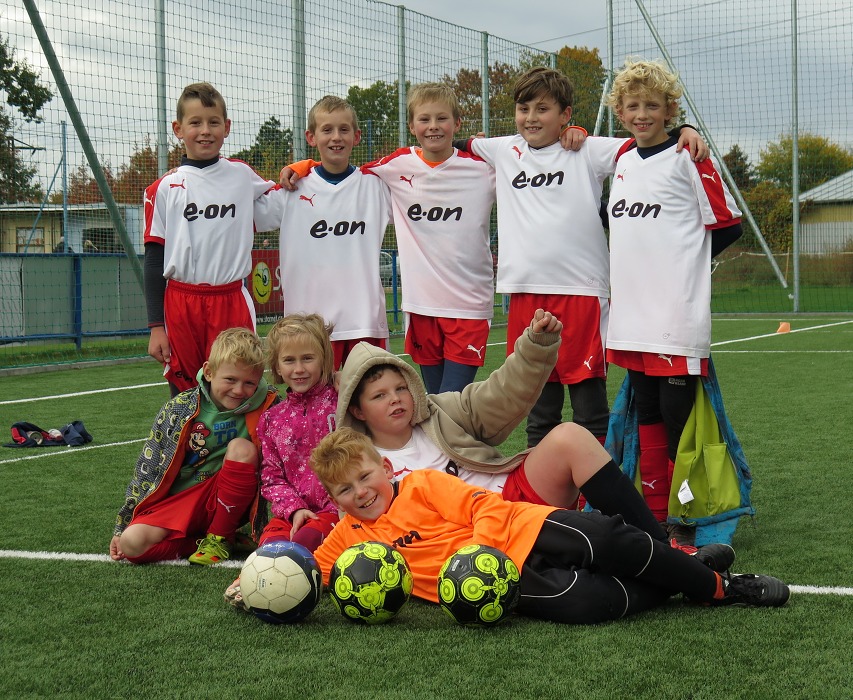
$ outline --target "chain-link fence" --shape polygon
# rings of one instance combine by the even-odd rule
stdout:
[[[714,263],[714,311],[853,311],[853,137],[846,107],[853,78],[853,9],[844,0],[812,0],[795,3],[719,1],[699,4],[685,0],[612,0],[608,51],[569,47],[554,55],[384,3],[365,0],[302,0],[283,3],[160,0],[138,3],[99,0],[23,1],[0,13],[4,106],[0,107],[0,367],[145,352],[145,315],[140,272],[143,189],[180,160],[180,146],[171,131],[175,102],[184,84],[210,80],[224,95],[233,124],[222,154],[247,160],[261,175],[275,180],[282,165],[308,154],[303,136],[307,109],[325,93],[347,97],[357,110],[363,135],[352,161],[359,164],[411,142],[404,111],[406,88],[422,81],[446,81],[455,88],[464,112],[462,134],[514,132],[512,86],[519,73],[532,65],[549,64],[569,74],[576,86],[574,120],[593,131],[599,118],[602,90],[608,75],[628,55],[669,58],[687,87],[686,120],[701,127],[730,171],[757,228]],[[277,266],[277,236],[259,233],[255,260]],[[799,159],[800,210],[792,208],[794,160]],[[389,310],[399,306],[399,289],[389,288]],[[275,317],[275,294],[259,315]],[[385,245],[393,255],[395,244],[391,229]]]

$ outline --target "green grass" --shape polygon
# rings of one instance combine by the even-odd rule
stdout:
[[[226,607],[220,595],[236,573],[233,569],[122,565],[98,561],[51,561],[0,556],[0,571],[7,595],[0,618],[1,697],[310,698],[357,700],[364,698],[693,698],[851,698],[850,656],[853,597],[796,592],[786,607],[774,610],[696,608],[674,599],[666,607],[622,621],[593,627],[572,627],[518,618],[492,631],[457,628],[436,606],[413,600],[388,626],[362,627],[344,621],[326,598],[302,625],[273,627]],[[739,571],[766,571],[798,586],[853,587],[853,561],[848,552],[853,535],[848,474],[850,418],[853,413],[853,323],[800,332],[804,328],[850,321],[851,317],[714,318],[714,357],[728,411],[753,469],[755,520],[742,522],[735,536]],[[153,360],[136,363],[2,378],[4,390],[0,405],[0,428],[25,419],[47,428],[81,419],[95,438],[94,449],[19,450],[0,447],[0,550],[106,554],[115,515],[143,438],[168,391]],[[154,387],[37,401],[33,398],[148,383]],[[485,372],[503,361],[503,346],[489,347]],[[608,390],[614,395],[625,373],[612,367]],[[780,320],[791,321],[794,333],[774,335]],[[519,429],[506,447],[518,450],[524,439]],[[493,330],[493,343],[503,339],[504,329]],[[772,337],[728,342],[768,334]]]

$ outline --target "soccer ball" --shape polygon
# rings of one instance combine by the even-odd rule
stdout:
[[[404,558],[397,550],[383,543],[371,541],[351,546],[342,553],[332,568],[329,580],[329,593],[337,609],[346,618],[372,624],[383,623],[394,617],[410,597],[413,586],[413,578]]]
[[[438,576],[438,595],[441,608],[459,624],[474,626],[488,626],[497,624],[509,615],[517,605],[520,595],[520,574],[516,564],[505,554],[496,548],[474,544],[461,548],[445,562]]]
[[[244,603],[253,614],[262,620],[275,624],[296,622],[306,617],[318,603],[322,592],[322,579],[314,557],[304,546],[288,541],[276,541],[261,546],[246,559],[240,575],[240,588]]]

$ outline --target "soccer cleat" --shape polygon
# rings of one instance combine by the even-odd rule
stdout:
[[[676,549],[685,553],[692,556],[698,552],[698,548],[692,545],[679,543],[677,539],[672,538],[668,541],[671,548]]]
[[[727,571],[735,561],[735,551],[731,546],[721,543],[713,543],[698,548],[693,556],[714,571],[720,573]]]
[[[778,607],[784,605],[790,597],[790,588],[780,580],[772,576],[751,574],[742,574],[740,575],[723,575],[724,595],[722,599],[712,601],[712,605],[725,606]]]
[[[695,543],[696,531],[695,526],[690,526],[679,523],[668,523],[663,525],[667,531],[670,542],[676,541],[679,546],[675,548],[693,547]]]
[[[249,610],[243,600],[240,585],[240,579],[239,577],[227,587],[223,595],[224,600],[230,605],[239,610]]]
[[[198,548],[196,552],[189,556],[188,560],[190,564],[205,565],[212,565],[227,560],[230,556],[230,547],[228,541],[223,537],[209,533],[202,539],[197,541]]]

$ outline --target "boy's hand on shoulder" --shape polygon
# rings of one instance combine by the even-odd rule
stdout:
[[[530,329],[532,333],[561,333],[563,326],[559,319],[543,309],[537,309],[531,322]]]
[[[280,172],[279,183],[282,188],[289,191],[296,191],[296,184],[300,178],[300,175],[289,166],[284,166]]]
[[[588,135],[585,129],[581,127],[570,125],[563,130],[560,137],[561,146],[566,150],[579,151]]]
[[[170,362],[171,354],[170,346],[164,326],[155,326],[150,329],[150,336],[148,350],[149,355],[162,364]]]
[[[710,154],[710,150],[707,144],[698,132],[691,127],[684,126],[681,130],[676,150],[676,152],[680,152],[685,146],[692,156],[692,160],[696,162],[701,162],[707,159]]]
[[[477,139],[482,138],[486,138],[486,136],[485,132],[484,132],[480,131],[482,132],[478,132],[471,138],[475,138]]]

